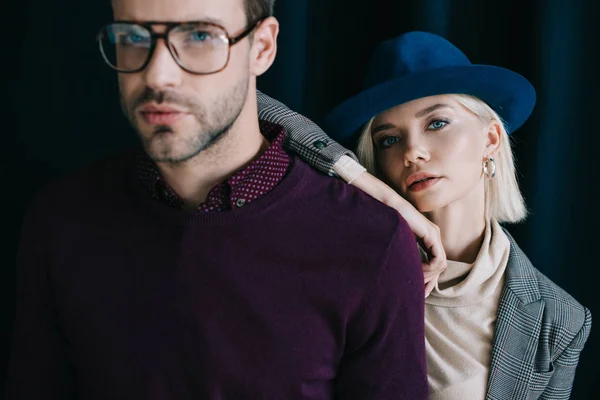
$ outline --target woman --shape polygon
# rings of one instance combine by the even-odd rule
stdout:
[[[526,209],[517,182],[508,132],[514,132],[527,120],[535,105],[535,91],[527,80],[514,72],[494,66],[473,65],[461,51],[440,36],[422,32],[411,32],[383,43],[376,49],[370,65],[365,90],[336,108],[326,120],[332,137],[341,142],[355,143],[361,164],[392,187],[439,228],[448,264],[426,301],[426,336],[430,399],[569,399],[577,364],[591,328],[591,312],[535,269],[513,239],[499,224],[519,222],[526,217]],[[291,146],[310,147],[288,125]]]

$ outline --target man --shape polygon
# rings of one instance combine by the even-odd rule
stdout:
[[[418,251],[407,223],[393,210],[340,181],[326,177],[283,151],[284,129],[257,119],[256,78],[269,68],[275,56],[278,25],[272,15],[273,0],[113,0],[114,20],[98,36],[106,62],[118,72],[123,110],[140,137],[144,153],[119,155],[49,185],[33,203],[24,225],[19,256],[18,309],[7,392],[9,399],[414,399],[427,399],[423,317],[423,279]]]

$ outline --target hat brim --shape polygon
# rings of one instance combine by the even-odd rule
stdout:
[[[387,81],[366,90],[340,104],[325,118],[324,127],[333,138],[342,142],[348,142],[353,134],[371,118],[388,109],[421,98],[444,94],[466,94],[480,98],[494,109],[504,121],[510,134],[523,125],[532,113],[536,100],[535,90],[529,81],[519,74],[504,68],[485,65],[464,66],[448,67],[414,73],[407,76]]]

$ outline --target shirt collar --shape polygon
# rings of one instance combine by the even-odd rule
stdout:
[[[243,206],[263,196],[275,187],[284,177],[292,160],[283,148],[283,144],[285,136],[285,131],[283,127],[277,124],[261,120],[260,125],[261,132],[272,144],[258,157],[248,165],[227,180],[211,189],[205,201],[198,207],[198,212],[217,212]],[[154,199],[167,205],[180,209],[184,207],[184,202],[179,196],[166,182],[162,177],[156,165],[144,152],[139,152],[136,162],[136,167],[139,178]]]

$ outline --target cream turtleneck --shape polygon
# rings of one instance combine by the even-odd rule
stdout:
[[[474,263],[470,264],[452,261],[448,261],[448,268],[442,273],[438,282],[425,304],[425,327],[430,400],[476,400],[485,398],[498,304],[503,284],[503,278],[509,256],[510,242],[497,221],[493,220],[487,223],[481,249]]]

